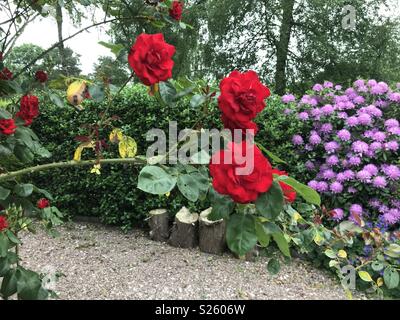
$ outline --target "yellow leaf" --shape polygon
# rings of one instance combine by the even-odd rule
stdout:
[[[377,279],[377,283],[378,287],[381,287],[384,283],[384,281],[382,277],[381,277]]]
[[[90,142],[85,142],[79,145],[78,147],[75,151],[73,160],[78,162],[81,161],[81,158],[83,150],[87,148],[94,149],[95,147],[95,143],[92,141],[88,141]]]
[[[168,198],[170,196],[170,192],[169,192],[164,195]]]
[[[351,291],[347,288],[345,288],[345,290],[346,296],[348,300],[353,300],[353,296]]]
[[[70,104],[74,106],[77,106],[81,104],[85,97],[85,93],[87,89],[86,81],[78,80],[70,84],[67,90],[67,99]]]
[[[110,133],[110,137],[109,138],[112,143],[117,143],[123,139],[123,131],[121,129],[117,128]]]
[[[365,271],[359,271],[358,273],[361,279],[366,282],[372,282],[373,280],[369,273]]]
[[[339,250],[338,254],[338,258],[339,257],[344,259],[347,258],[347,252],[343,250]]]
[[[95,164],[97,165],[94,165],[90,172],[94,174],[100,175],[101,173],[100,168],[101,170],[101,165],[99,164]]]
[[[119,145],[119,151],[121,158],[133,158],[136,156],[137,150],[137,145],[136,141],[132,138],[127,136],[123,136],[122,140],[120,140]]]
[[[321,236],[319,232],[316,232],[316,233],[313,240],[314,240],[315,243],[320,246],[324,241],[323,237]]]
[[[295,212],[293,216],[293,217],[296,222],[302,219],[303,219],[301,215],[297,212]]]

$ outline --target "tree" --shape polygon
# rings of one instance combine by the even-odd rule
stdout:
[[[292,90],[303,91],[314,81],[332,80],[344,84],[354,80],[357,76],[389,81],[398,80],[400,43],[398,37],[399,21],[394,17],[381,16],[381,9],[390,4],[389,0],[370,0],[366,1],[352,0],[249,0],[241,1],[219,0],[210,0],[200,6],[195,4],[190,8],[197,11],[198,21],[192,24],[196,27],[198,43],[194,52],[190,51],[186,52],[186,61],[190,61],[192,66],[202,71],[203,75],[217,79],[235,69],[255,69],[267,83],[275,86],[275,92],[283,94],[288,86]],[[343,27],[342,21],[347,13],[343,10],[347,4],[355,8],[356,27],[353,31]]]
[[[111,83],[118,86],[123,84],[129,76],[128,70],[125,63],[121,63],[121,62],[110,57],[104,56],[99,58],[98,62],[94,66],[94,72],[92,76],[93,78],[103,80],[104,78],[109,79]]]
[[[79,76],[81,72],[79,60],[80,56],[72,51],[69,47],[64,49],[65,55],[64,68],[58,51],[53,51],[41,59],[36,62],[33,66],[29,68],[28,72],[32,74],[36,71],[41,69],[47,72],[52,80],[53,79],[57,78],[66,71],[69,76]],[[14,71],[20,70],[36,57],[40,55],[45,50],[39,46],[32,44],[23,44],[23,45],[15,47],[6,58],[5,63],[9,68],[10,70]]]

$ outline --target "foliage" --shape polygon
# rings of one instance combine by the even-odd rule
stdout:
[[[61,75],[78,76],[81,71],[79,67],[81,62],[79,62],[80,56],[76,54],[69,48],[64,48],[64,56],[63,67],[61,64],[61,60],[58,51],[53,51],[46,55],[27,70],[27,73],[22,80],[27,80],[38,70],[45,70],[49,72],[49,77],[51,80],[58,79]],[[22,44],[22,45],[15,47],[10,53],[5,60],[5,65],[11,70],[20,70],[36,57],[43,53],[44,49],[36,45],[30,44]]]

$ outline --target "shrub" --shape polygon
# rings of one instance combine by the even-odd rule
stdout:
[[[66,170],[54,170],[50,172],[43,172],[31,177],[38,183],[43,183],[54,194],[56,202],[61,210],[70,215],[96,216],[101,218],[104,223],[123,225],[125,229],[142,223],[146,213],[154,208],[167,207],[173,214],[181,205],[194,206],[177,193],[172,193],[170,197],[150,196],[137,189],[137,178],[140,168],[129,166],[109,165],[103,167],[101,177],[89,173],[88,168],[73,168]],[[183,100],[174,107],[160,107],[160,103],[153,97],[149,95],[147,89],[139,84],[125,89],[121,95],[115,99],[112,108],[108,111],[109,115],[116,115],[122,119],[115,123],[115,127],[121,127],[126,134],[134,138],[138,144],[138,154],[144,154],[151,142],[146,142],[145,133],[155,127],[168,131],[169,121],[177,121],[179,128],[191,128],[202,111],[191,108],[189,101]],[[84,110],[79,112],[69,106],[62,108],[56,106],[50,101],[41,105],[41,115],[33,125],[35,131],[52,154],[52,161],[64,161],[72,158],[75,150],[79,143],[73,139],[77,136],[86,134],[84,125],[95,123],[99,118],[99,114],[104,111],[105,105],[92,102],[87,103]],[[282,113],[286,105],[281,103],[279,97],[275,96],[268,99],[268,106],[258,118],[260,132],[257,137],[260,143],[285,159],[294,157],[290,155],[292,147],[286,135],[296,132],[292,122]],[[203,121],[202,125],[206,128],[221,128],[220,113],[216,105],[211,105],[208,115]],[[116,148],[110,147],[106,153],[107,157],[118,157]],[[88,159],[95,154],[88,153],[85,157]],[[202,208],[192,208],[197,211]],[[292,127],[288,129],[291,123]]]
[[[341,87],[328,83],[316,86],[296,103],[290,95],[283,96],[282,100],[287,103],[293,113],[303,124],[292,138],[292,145],[298,152],[299,163],[305,163],[304,167],[300,168],[298,174],[303,175],[311,187],[323,194],[326,205],[330,211],[331,220],[339,221],[347,218],[359,224],[366,223],[369,228],[378,228],[382,231],[389,227],[394,227],[400,220],[399,183],[400,179],[399,156],[400,128],[398,119],[399,115],[400,94],[397,89],[392,90],[387,84],[382,82],[357,80],[353,87],[343,91]]]
[[[42,172],[31,177],[36,183],[43,183],[55,195],[55,201],[62,211],[70,215],[95,216],[100,217],[104,223],[122,225],[126,228],[143,223],[145,214],[154,208],[165,207],[175,213],[181,205],[192,206],[182,196],[173,194],[168,198],[148,195],[137,189],[137,178],[140,168],[131,166],[109,165],[103,167],[101,176],[90,174],[88,168],[72,168],[68,170],[53,170],[49,172]],[[174,108],[169,107],[161,108],[156,99],[150,96],[144,86],[136,85],[125,90],[114,102],[112,108],[107,112],[111,115],[116,115],[121,119],[114,123],[116,127],[121,127],[127,135],[134,137],[138,144],[138,154],[145,154],[147,147],[152,143],[146,142],[145,133],[154,127],[168,131],[169,121],[177,121],[180,128],[191,127],[198,111],[190,109],[188,103],[182,102]],[[75,150],[79,143],[73,138],[77,136],[86,134],[85,124],[92,124],[99,120],[99,114],[105,109],[104,105],[88,102],[80,113],[70,106],[60,108],[51,103],[41,106],[41,115],[34,125],[34,129],[52,154],[52,161],[64,161],[72,158]],[[117,149],[110,145],[105,154],[106,158],[119,157]],[[211,112],[209,119],[203,120],[210,126],[217,126]],[[95,156],[86,150],[85,158],[89,159]]]

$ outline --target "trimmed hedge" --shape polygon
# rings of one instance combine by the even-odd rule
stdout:
[[[31,177],[37,185],[43,186],[54,195],[56,204],[64,213],[71,215],[98,216],[106,224],[122,225],[126,229],[143,223],[145,215],[154,208],[165,207],[172,213],[177,212],[183,204],[197,211],[207,207],[207,203],[191,204],[175,190],[170,197],[151,196],[137,189],[137,178],[140,168],[132,166],[107,165],[102,168],[100,177],[89,173],[89,168],[77,168],[44,172]],[[177,121],[179,129],[189,128],[193,126],[201,111],[192,109],[187,101],[182,101],[174,107],[161,107],[154,97],[149,96],[146,88],[139,84],[126,89],[113,103],[108,115],[116,115],[121,118],[114,125],[123,129],[126,134],[134,138],[138,144],[138,154],[145,154],[150,142],[146,142],[145,133],[152,128],[159,128],[168,132],[169,121]],[[75,140],[75,136],[87,134],[82,125],[95,123],[105,109],[105,105],[88,102],[81,113],[69,106],[60,108],[52,104],[41,105],[41,115],[34,123],[33,128],[42,142],[52,154],[51,161],[64,161],[72,158],[75,150],[79,143]],[[259,117],[260,132],[257,137],[263,145],[285,159],[291,159],[291,147],[289,138],[295,133],[295,121],[282,113],[285,107],[278,97],[272,97],[264,112]],[[214,105],[202,125],[208,128],[221,128],[218,107]],[[119,157],[116,145],[111,145],[105,157]],[[94,154],[85,150],[83,159],[93,158]],[[100,135],[108,137],[111,127]]]

